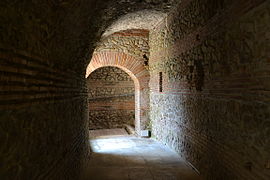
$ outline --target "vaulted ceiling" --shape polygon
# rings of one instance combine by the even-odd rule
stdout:
[[[11,51],[21,52],[27,54],[38,56],[46,60],[49,65],[58,67],[61,69],[68,69],[83,73],[88,63],[91,55],[96,45],[102,35],[106,36],[120,30],[129,29],[150,29],[163,18],[168,11],[181,0],[104,0],[100,1],[96,0],[37,0],[33,1],[25,0],[2,0],[0,3],[0,48]]]

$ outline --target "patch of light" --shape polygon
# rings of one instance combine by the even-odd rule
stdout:
[[[135,147],[135,144],[130,142],[131,141],[125,140],[127,141],[112,139],[96,139],[94,140],[90,140],[90,146],[93,151],[99,153],[97,152],[104,153],[110,153],[120,151],[124,149]]]

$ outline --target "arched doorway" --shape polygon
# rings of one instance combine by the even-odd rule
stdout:
[[[103,51],[105,52],[98,52],[94,53],[89,65],[88,65],[86,73],[86,78],[93,72],[97,69],[102,67],[109,66],[118,67],[124,71],[133,79],[135,87],[135,130],[137,135],[140,135],[140,131],[145,129],[149,121],[148,113],[149,107],[149,98],[148,94],[149,86],[148,88],[149,78],[149,73],[144,65],[142,60],[139,60],[134,57],[121,52]]]

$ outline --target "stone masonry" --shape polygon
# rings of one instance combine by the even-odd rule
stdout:
[[[270,154],[270,143],[269,139],[270,133],[270,101],[269,46],[270,28],[269,24],[270,16],[270,2],[256,1],[224,1],[202,0],[183,0],[154,31],[150,32],[150,98],[152,129],[154,138],[171,147],[194,166],[208,180],[250,180],[269,179],[270,175],[268,167]],[[159,72],[163,73],[163,91],[159,92],[160,79]]]
[[[134,83],[130,76],[122,70],[116,67],[103,67],[98,69],[91,73],[87,79],[88,92],[89,120],[89,129],[103,129],[122,128],[126,124],[134,126],[135,116],[135,105],[134,92],[135,94]]]
[[[135,86],[135,130],[139,135],[141,129],[146,129],[149,123],[149,74],[148,70],[149,50],[148,40],[149,34],[149,30],[137,29],[129,29],[131,30],[120,31],[102,39],[98,45],[94,53],[90,63],[87,68],[86,73],[86,78],[94,71],[99,68],[106,66],[112,66],[117,67],[123,70],[131,77],[134,82]]]
[[[23,179],[32,180],[76,180],[80,178],[86,167],[91,162],[88,129],[101,128],[124,123],[124,119],[118,121],[125,112],[126,119],[136,118],[128,123],[134,123],[137,135],[142,129],[152,129],[152,137],[173,149],[195,168],[203,179],[210,180],[270,180],[270,174],[270,54],[270,0],[101,0],[57,0],[37,0],[33,1],[19,0],[0,0],[0,180],[18,180]],[[95,72],[103,74],[110,71],[113,77],[94,76]],[[90,73],[95,77],[93,81],[86,78]],[[105,73],[102,69],[106,66],[115,66],[107,69]],[[89,124],[89,114],[94,119]],[[108,109],[115,109],[112,114]],[[114,121],[103,121],[109,119]]]

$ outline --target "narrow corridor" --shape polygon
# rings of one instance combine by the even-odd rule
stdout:
[[[93,151],[90,162],[89,177],[98,180],[195,180],[200,179],[196,172],[183,161],[176,153],[154,140],[147,138],[139,138],[134,136],[124,135],[126,134],[120,135],[124,131],[120,129],[118,132],[114,129],[112,133],[117,135],[96,137],[90,140],[91,147]],[[103,131],[108,135],[108,130]],[[100,130],[97,134],[101,132]]]
[[[0,0],[0,180],[86,180],[163,180],[270,180],[270,0],[32,0]]]

